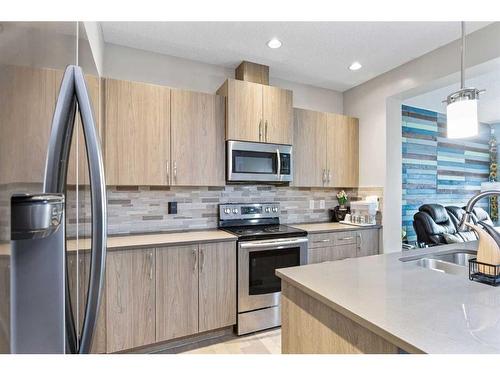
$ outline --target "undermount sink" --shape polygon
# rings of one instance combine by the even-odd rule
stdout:
[[[414,262],[415,264],[421,267],[425,268],[444,273],[453,274],[463,274],[465,267],[460,265],[437,259],[431,258],[422,258]]]
[[[477,256],[475,251],[466,250],[460,249],[462,250],[448,251],[442,253],[422,255],[421,257],[415,258],[401,259],[401,261],[411,263],[424,268],[430,269],[434,271],[451,274],[463,274],[466,270],[469,260]]]

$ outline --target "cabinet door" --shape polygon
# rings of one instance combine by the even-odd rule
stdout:
[[[56,101],[63,74],[62,70],[41,69],[16,66],[2,66],[0,70],[0,79],[2,86],[0,93],[0,102],[2,106],[0,113],[0,125],[2,129],[2,137],[0,137],[0,165],[0,184],[17,182],[28,183],[39,183],[43,182],[48,143],[53,115]]]
[[[224,139],[224,98],[220,96],[173,89],[171,93],[171,157],[173,165],[171,183],[173,185],[196,186],[223,186],[225,182]]]
[[[261,133],[263,132],[262,111],[262,85],[250,82],[228,79],[227,84],[226,135],[226,139],[233,140],[252,141],[261,142]]]
[[[223,242],[219,243],[209,243],[200,245],[199,296],[199,331],[205,331],[228,326],[236,324],[236,246],[234,242]]]
[[[157,259],[156,278],[156,295],[157,299],[156,312],[156,341],[162,341],[193,334],[198,332],[198,245],[160,248],[156,250]]]
[[[337,114],[328,113],[327,118],[328,145],[327,152],[329,177],[328,185],[334,187],[357,187],[359,174],[359,139],[358,120],[353,118]]]
[[[357,256],[364,256],[375,255],[379,253],[379,229],[366,229],[357,231],[358,243]]]
[[[107,259],[106,292],[107,352],[114,352],[150,344],[155,342],[155,256],[154,249],[134,249],[132,250],[123,250],[109,251]]]
[[[105,152],[106,180],[108,185],[167,185],[167,167],[169,162],[170,148],[170,89],[165,87],[134,82],[106,79],[105,84]]]
[[[357,244],[347,244],[349,245],[331,246],[319,248],[315,248],[309,249],[308,256],[308,264],[339,260],[356,256]]]
[[[324,187],[326,169],[327,141],[326,113],[319,112],[301,109],[294,109],[294,142],[293,146],[294,160],[294,176],[293,185],[305,187]]]
[[[292,144],[293,122],[293,96],[292,91],[270,86],[263,85],[263,110],[264,132],[264,141],[268,143],[288,144]]]

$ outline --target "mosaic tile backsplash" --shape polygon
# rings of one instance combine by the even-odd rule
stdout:
[[[253,202],[280,202],[281,210],[281,219],[282,223],[322,222],[330,220],[328,210],[337,205],[336,194],[340,189],[299,188],[261,185],[235,185],[222,187],[164,187],[160,188],[152,187],[108,187],[108,233],[111,235],[186,230],[194,230],[216,228],[218,217],[218,203]],[[361,188],[359,189],[345,189],[352,200],[357,200],[369,195],[377,195],[382,197],[382,188]],[[88,194],[79,194],[87,199],[82,200],[79,211],[80,223],[88,223],[89,218],[85,216],[85,207],[89,207]],[[178,214],[168,215],[168,201],[174,201],[178,203]],[[67,230],[68,236],[76,236],[76,220],[69,220]],[[69,205],[67,217],[75,217],[75,205]],[[70,190],[68,202],[74,202],[71,196],[76,191]],[[319,208],[321,199],[325,201],[325,209]],[[310,200],[314,200],[314,209],[309,208]],[[85,228],[85,224],[78,227]],[[80,231],[80,235],[86,235]]]

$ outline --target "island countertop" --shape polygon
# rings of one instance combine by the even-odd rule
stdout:
[[[463,275],[451,275],[420,267],[413,263],[400,261],[400,258],[410,259],[428,253],[440,252],[459,248],[476,250],[478,244],[474,241],[469,243],[448,245],[440,247],[342,260],[276,270],[281,279],[400,348],[406,351],[416,353],[500,353],[500,289],[468,280],[468,269],[464,267]]]

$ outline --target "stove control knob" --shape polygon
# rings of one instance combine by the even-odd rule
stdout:
[[[278,212],[278,207],[273,207],[272,210],[275,214],[276,213]]]
[[[225,214],[230,214],[231,213],[231,209],[229,208],[225,208],[224,211]]]
[[[235,208],[232,210],[233,214],[238,214],[238,210],[239,209]]]
[[[266,213],[270,213],[271,212],[271,208],[270,207],[266,207],[265,210]]]

